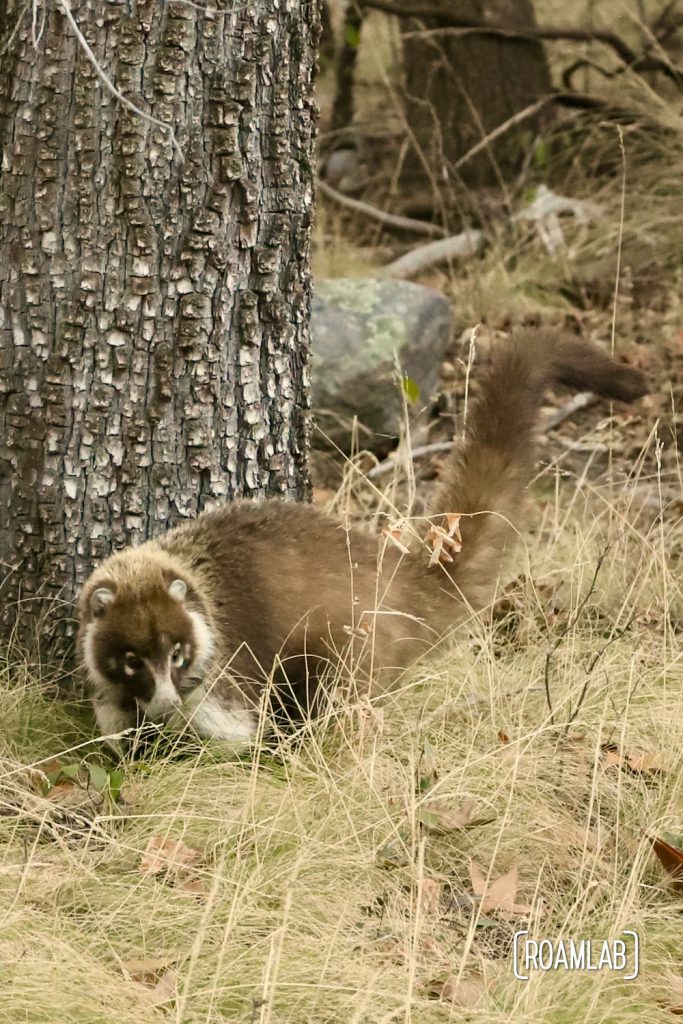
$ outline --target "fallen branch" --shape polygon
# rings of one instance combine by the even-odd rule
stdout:
[[[415,276],[423,270],[440,263],[457,258],[462,258],[474,255],[483,246],[484,240],[483,232],[476,229],[470,229],[453,236],[419,246],[397,259],[386,265],[382,270],[385,275],[393,278],[408,279]]]
[[[546,432],[554,429],[577,412],[594,404],[598,401],[597,397],[591,392],[579,392],[573,396],[554,412],[548,415],[543,423],[542,430]]]
[[[544,419],[539,428],[539,432],[544,433],[554,429],[575,413],[596,403],[599,399],[591,392],[582,392],[573,396],[561,407]],[[451,451],[455,442],[451,441],[428,443],[414,448],[409,453],[410,460],[414,461],[423,456]],[[399,459],[390,456],[382,462],[375,466],[366,474],[368,479],[375,479],[387,475],[400,465]]]
[[[317,187],[321,193],[337,203],[387,225],[399,229],[443,238],[445,234],[443,229],[434,224],[424,221],[388,213],[372,205],[345,195],[318,178]]]
[[[409,454],[410,460],[413,461],[422,456],[441,452],[447,452],[451,450],[453,446],[453,441],[439,442],[424,445],[413,448]],[[386,475],[394,470],[400,464],[399,460],[391,457],[386,459],[381,463],[374,467],[366,474],[368,479],[374,479]]]

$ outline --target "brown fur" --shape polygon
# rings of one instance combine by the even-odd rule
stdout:
[[[168,632],[168,617],[178,614],[178,606],[165,595],[170,581],[179,576],[188,584],[187,606],[200,612],[217,638],[213,671],[230,662],[230,672],[219,683],[227,701],[253,706],[276,660],[281,659],[294,699],[306,702],[324,665],[342,660],[385,685],[433,643],[490,599],[502,556],[513,535],[527,481],[534,467],[534,430],[545,387],[554,381],[630,402],[647,391],[640,372],[618,365],[600,350],[568,336],[526,330],[495,349],[479,398],[470,409],[465,437],[448,462],[433,507],[433,515],[461,512],[463,547],[452,564],[427,570],[424,550],[408,557],[364,531],[346,528],[312,507],[275,502],[260,504],[241,502],[203,515],[157,540],[104,561],[85,585],[81,601],[81,632],[92,620],[90,599],[97,587],[112,586],[117,596],[98,630],[109,644],[113,635],[105,622],[116,613],[114,633],[124,625],[143,643],[151,621]],[[275,677],[282,684],[282,670]]]

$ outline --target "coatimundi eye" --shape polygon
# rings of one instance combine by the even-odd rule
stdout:
[[[177,668],[183,668],[185,661],[185,653],[183,649],[183,645],[179,642],[175,644],[175,645],[172,651],[172,665]]]
[[[131,673],[136,671],[142,667],[142,661],[132,650],[125,653],[125,667]]]

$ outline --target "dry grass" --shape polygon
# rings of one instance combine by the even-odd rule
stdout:
[[[399,691],[375,706],[339,704],[331,720],[311,724],[301,744],[263,747],[251,756],[233,757],[216,744],[160,748],[147,758],[125,764],[122,794],[117,803],[86,786],[49,793],[34,769],[57,756],[63,763],[105,763],[86,710],[51,695],[43,677],[12,654],[0,666],[0,1020],[9,1024],[434,1024],[463,1018],[485,1022],[580,1021],[646,1024],[671,1019],[668,971],[683,975],[681,900],[652,854],[648,833],[683,835],[682,486],[675,472],[671,479],[644,479],[637,467],[626,484],[591,483],[549,471],[536,483],[533,520],[510,576],[526,577],[507,595],[508,619],[478,625],[430,662],[407,675]],[[608,333],[614,275],[600,271],[610,284],[605,308],[576,310],[578,268],[612,259],[622,234],[627,259],[651,241],[672,293],[680,275],[681,124],[674,104],[655,104],[646,81],[629,80],[632,101],[658,120],[662,133],[634,132],[626,137],[627,198],[623,225],[619,143],[613,124],[595,124],[555,185],[571,195],[589,195],[603,206],[604,218],[595,231],[571,233],[572,259],[551,261],[533,234],[494,229],[483,257],[448,273],[435,272],[429,280],[453,295],[463,324],[520,318],[540,310],[582,316],[586,330]],[[559,971],[525,982],[514,980],[509,942],[526,917],[510,918],[471,899],[470,859],[495,878],[518,865],[518,903],[534,905],[531,928],[539,936],[600,939],[634,928],[642,939],[641,975],[634,982],[608,972],[584,974]],[[345,219],[332,211],[318,219],[318,272],[357,273],[389,260],[370,237],[349,244],[341,234]],[[144,874],[139,865],[153,836],[182,841],[202,853],[201,863],[191,870],[196,889],[188,893],[180,875]],[[633,306],[624,291],[618,307],[618,338],[647,326],[680,330],[680,299],[662,311]],[[387,508],[386,500],[356,476],[348,478],[334,505],[365,519]],[[457,811],[474,801],[473,815],[486,823],[441,833],[424,825],[426,803]],[[467,1008],[433,996],[433,982],[447,975],[475,980],[482,1000]],[[161,960],[170,998],[125,974],[130,958]],[[657,770],[637,771],[616,764],[614,754],[646,755]],[[577,617],[601,553],[610,545],[593,594]],[[532,168],[516,186],[519,199],[547,170]],[[549,662],[553,722],[544,689],[548,651],[562,639]],[[547,20],[566,8],[547,4]],[[585,673],[595,655],[601,654],[589,676]],[[390,501],[403,491],[390,484]]]
[[[302,744],[267,748],[239,760],[214,745],[166,751],[125,766],[122,800],[116,805],[101,796],[67,789],[53,802],[21,767],[57,755],[65,763],[97,756],[83,711],[45,696],[44,684],[10,665],[2,695],[1,935],[3,1020],[36,1022],[267,1021],[424,1022],[462,1018],[463,1008],[434,998],[429,986],[445,975],[476,977],[482,1001],[467,1010],[468,1019],[487,1021],[666,1021],[667,969],[681,974],[680,916],[683,905],[650,852],[646,832],[683,834],[683,693],[681,671],[679,562],[670,555],[681,539],[680,520],[672,510],[659,517],[648,502],[659,494],[659,481],[632,480],[617,493],[589,484],[545,487],[535,504],[532,541],[516,558],[526,578],[509,597],[509,618],[494,627],[480,623],[452,649],[409,674],[399,692],[375,707],[339,705],[332,720],[311,725]],[[494,878],[519,865],[518,900],[543,912],[530,926],[539,935],[605,938],[633,927],[644,947],[640,979],[628,983],[615,974],[552,973],[523,984],[513,979],[510,952],[511,933],[526,922],[471,903],[470,858]],[[199,895],[139,868],[151,836],[179,839],[203,854],[193,876]],[[171,1000],[155,1006],[155,992],[126,976],[122,963],[132,958],[159,958],[170,966]],[[427,801],[453,811],[474,800],[474,815],[487,823],[440,833],[421,824]],[[555,726],[551,725],[543,685],[547,655],[589,588],[598,553],[611,545],[592,596],[552,657],[550,674]],[[649,754],[662,770],[636,772],[607,764],[600,745],[609,742],[625,755]],[[562,735],[586,680],[586,664],[602,650],[568,739]]]

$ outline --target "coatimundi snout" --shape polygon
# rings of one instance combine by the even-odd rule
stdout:
[[[469,412],[465,435],[448,460],[430,512],[430,522],[439,524],[445,515],[460,515],[461,550],[429,570],[424,549],[410,554],[357,528],[349,530],[311,506],[271,502],[263,504],[240,502],[202,515],[159,538],[110,557],[94,571],[81,592],[78,646],[100,730],[106,737],[134,726],[143,718],[238,743],[256,735],[260,701],[267,690],[284,704],[309,705],[321,675],[340,664],[354,677],[384,687],[437,640],[491,600],[503,552],[513,538],[525,487],[534,467],[534,428],[546,385],[556,382],[629,402],[647,392],[641,372],[616,363],[600,349],[563,334],[524,330],[495,348],[479,397]]]

